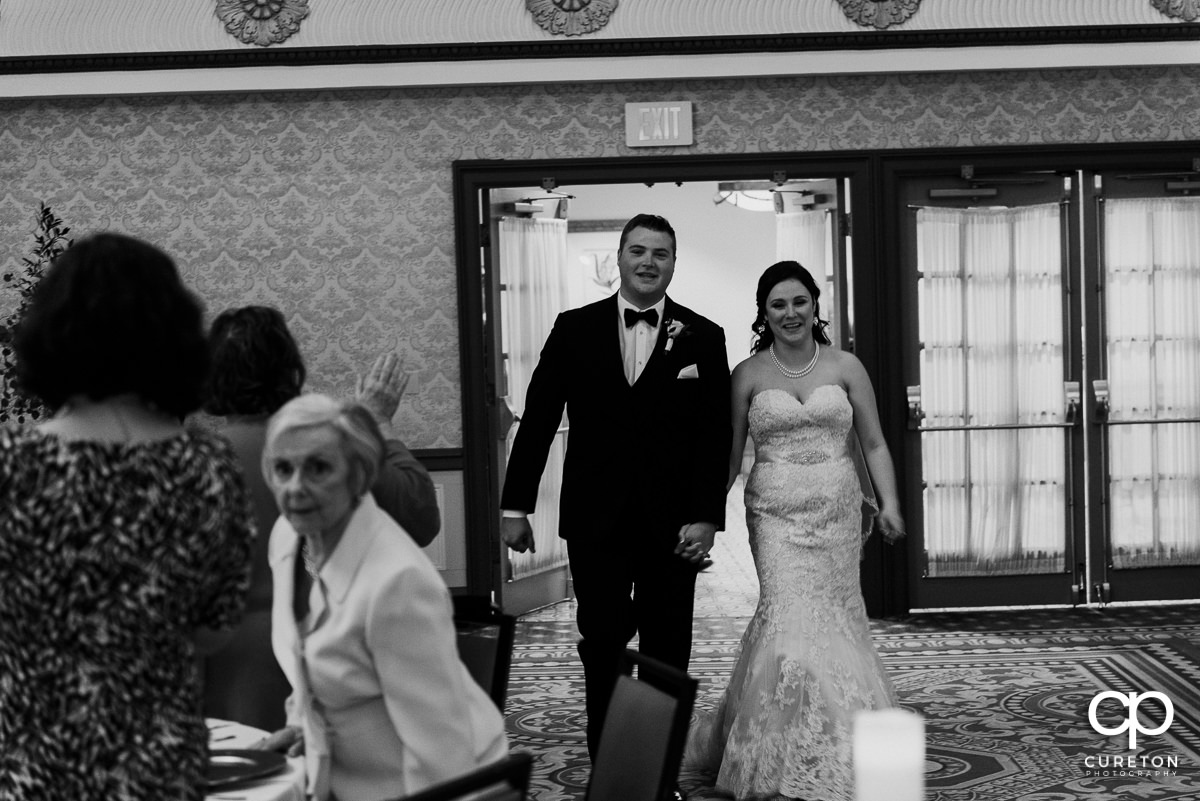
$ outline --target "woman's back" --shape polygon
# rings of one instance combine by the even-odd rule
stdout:
[[[206,732],[201,718],[192,634],[196,629],[228,627],[241,615],[253,536],[242,481],[227,444],[210,434],[190,431],[128,443],[69,438],[42,430],[0,429],[0,684],[0,799],[37,797],[193,799],[201,797],[199,782],[205,762]]]

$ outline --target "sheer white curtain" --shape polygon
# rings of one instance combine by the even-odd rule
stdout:
[[[829,211],[824,210],[776,213],[776,260],[796,260],[811,273],[821,289],[820,305],[822,318],[832,322],[828,332],[833,343],[839,343],[842,322],[834,312],[838,307],[835,291],[835,276],[831,273],[832,256],[830,236]]]
[[[1110,394],[1108,465],[1110,524],[1113,563],[1118,568],[1200,563],[1200,425],[1193,423],[1152,423],[1146,421],[1200,417],[1200,198],[1156,198],[1106,201],[1105,208],[1105,280],[1107,372]]]
[[[502,304],[503,348],[507,355],[508,393],[506,401],[517,419],[523,414],[527,387],[543,346],[558,313],[571,305],[574,295],[567,269],[567,220],[545,218],[505,218],[500,221],[499,262],[501,280],[505,287]],[[536,513],[530,517],[535,537],[536,553],[509,553],[515,579],[566,563],[566,548],[558,536],[558,509],[567,434],[563,430],[552,444],[539,490]],[[511,448],[517,425],[509,433],[506,445],[506,457]]]
[[[1063,422],[1065,414],[1060,213],[1056,203],[1015,209],[921,209],[917,211],[922,397],[926,427],[1043,425]],[[1066,533],[1065,432],[1056,428],[994,428],[980,431],[930,431],[922,434],[925,534],[930,576],[1056,572],[1064,569]]]

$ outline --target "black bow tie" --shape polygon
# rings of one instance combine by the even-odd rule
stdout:
[[[653,327],[657,326],[659,316],[657,310],[652,308],[644,311],[636,311],[627,307],[624,311],[624,320],[626,328],[633,327],[639,320],[643,320]]]

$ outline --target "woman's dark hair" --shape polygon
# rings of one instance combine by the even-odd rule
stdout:
[[[814,308],[812,334],[815,341],[828,346],[832,344],[825,330],[830,322],[820,319],[820,307],[819,303],[820,289],[809,271],[796,261],[780,261],[767,268],[759,279],[756,295],[757,315],[752,327],[754,338],[751,345],[751,354],[757,353],[769,347],[775,338],[766,320],[766,304],[768,295],[775,286],[784,281],[791,280],[799,280],[808,291],[812,298]]]
[[[208,362],[201,302],[182,282],[173,259],[155,246],[126,235],[106,231],[82,238],[58,256],[39,283],[13,338],[18,381],[23,390],[37,396],[48,407],[56,409],[76,394],[95,400],[130,393],[181,419],[200,406]]]
[[[252,305],[223,311],[211,324],[209,342],[212,363],[204,406],[205,411],[213,415],[269,415],[278,410],[283,404],[299,395],[306,378],[306,370],[297,344],[287,327],[284,317],[277,309],[267,306]]]

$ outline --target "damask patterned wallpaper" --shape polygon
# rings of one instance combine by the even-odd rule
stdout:
[[[818,77],[654,83],[526,86],[378,91],[0,101],[0,271],[16,270],[30,245],[36,204],[46,200],[78,233],[110,227],[144,237],[171,252],[212,313],[235,304],[268,303],[284,309],[306,355],[313,389],[347,394],[357,370],[385,349],[399,350],[415,376],[396,421],[412,448],[449,448],[462,443],[451,166],[458,159],[533,159],[625,156],[623,103],[671,97],[694,101],[694,147],[636,152],[638,156],[1039,144],[1200,140],[1200,67],[1161,68]]]

